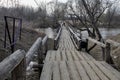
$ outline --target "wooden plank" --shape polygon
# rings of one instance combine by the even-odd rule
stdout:
[[[73,55],[74,60],[78,61],[79,60],[78,56],[77,56],[75,51],[71,51],[72,57]]]
[[[75,64],[79,73],[79,75],[80,75],[82,80],[90,80],[90,79],[86,72],[84,68],[79,61],[75,61]]]
[[[82,56],[83,56],[85,60],[91,60],[87,57],[89,56],[84,55],[87,53],[81,52],[80,52]]]
[[[41,74],[40,80],[52,80],[52,68],[53,62],[49,61],[45,63]]]
[[[61,53],[58,49],[56,52],[56,59],[57,61],[61,61]]]
[[[81,80],[81,79],[78,73],[74,63],[73,61],[67,61],[68,66],[70,74],[71,79],[74,80]]]
[[[61,61],[60,64],[60,70],[61,76],[61,80],[71,80],[70,77],[67,67],[66,62],[65,61]]]
[[[50,59],[51,61],[55,61],[56,59],[56,51],[51,51],[51,55]]]
[[[105,76],[97,66],[91,61],[87,61],[90,66],[91,66],[94,71],[99,77],[101,80],[110,80],[106,77],[108,76]]]
[[[91,55],[85,52],[81,52],[82,55],[88,60],[95,60]]]
[[[72,55],[71,55],[70,51],[67,50],[66,52],[68,61],[73,61]]]
[[[119,80],[111,71],[106,68],[101,64],[97,61],[94,61],[94,62],[97,66],[98,68],[99,66],[99,70],[100,68],[102,72],[108,77],[109,77],[110,80]]]
[[[49,61],[50,60],[51,52],[53,51],[49,50],[47,53],[45,60],[45,61]]]
[[[81,55],[77,50],[76,53],[79,58],[79,60],[84,60],[86,59],[82,56]]]
[[[99,78],[90,66],[86,61],[80,61],[85,69],[91,80],[101,80]]]
[[[61,80],[60,77],[60,72],[59,63],[55,61],[53,65],[53,80]]]
[[[66,53],[64,49],[61,53],[62,53],[62,60],[65,61],[67,60]]]
[[[101,64],[113,73],[116,77],[120,79],[120,72],[119,72],[107,63],[103,61],[99,63],[101,63]]]

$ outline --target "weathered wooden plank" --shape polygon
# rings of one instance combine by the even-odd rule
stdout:
[[[67,61],[68,66],[70,74],[70,76],[72,80],[81,80],[81,79],[78,73],[74,63],[73,61],[71,62],[72,61]]]
[[[81,56],[82,54],[86,60],[95,60],[92,56],[85,52],[81,52]]]
[[[79,60],[78,56],[77,56],[75,51],[71,51],[72,57],[73,55],[74,60],[78,60],[77,61]]]
[[[67,50],[66,52],[68,61],[73,61],[72,55],[71,55],[70,51]]]
[[[93,62],[97,65],[98,68],[99,66],[99,70],[100,68],[102,72],[108,77],[109,77],[110,80],[120,80],[113,74],[112,73],[112,72],[103,66],[103,65],[96,61]]]
[[[90,66],[86,61],[81,61],[81,62],[85,69],[91,80],[101,80],[99,78]]]
[[[60,77],[60,68],[58,67],[60,67],[58,62],[55,61],[53,65],[53,80],[61,80]]]
[[[76,53],[79,58],[79,60],[85,60],[85,59],[82,55],[81,57],[81,53],[77,51],[76,52]]]
[[[84,54],[91,60],[95,60],[90,54],[86,53]]]
[[[51,52],[53,51],[49,50],[47,53],[45,60],[45,61],[49,61],[51,56]]]
[[[100,63],[113,73],[116,77],[120,79],[120,72],[119,72],[111,66],[105,62],[103,61],[101,62]]]
[[[60,68],[61,76],[61,80],[71,80],[70,77],[67,66],[65,61],[61,61],[60,64]]]
[[[59,50],[57,50],[56,53],[56,59],[57,61],[61,61],[61,54]]]
[[[84,58],[86,60],[91,60],[87,57],[89,56],[84,55],[87,53],[81,52],[80,53]]]
[[[86,72],[84,68],[79,61],[75,61],[75,64],[79,73],[79,75],[80,75],[82,80],[90,80],[90,79]]]
[[[49,61],[44,64],[44,69],[43,67],[42,73],[40,79],[41,80],[52,80],[52,68],[53,62]]]
[[[87,61],[90,66],[91,66],[94,71],[99,77],[101,80],[109,80],[106,75],[104,75],[98,67],[91,61]]]
[[[61,53],[62,53],[62,60],[65,61],[67,60],[66,53],[64,49]]]
[[[55,61],[56,59],[56,51],[51,51],[51,56],[50,54],[51,58],[50,56],[50,61]]]

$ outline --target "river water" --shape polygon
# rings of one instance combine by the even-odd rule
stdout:
[[[101,28],[99,29],[104,39],[110,36],[114,36],[120,34],[120,28],[108,28],[110,29],[106,28]]]
[[[100,32],[104,39],[105,39],[110,36],[114,36],[120,34],[120,28],[108,28],[110,29],[106,28],[99,28]],[[87,37],[88,35],[87,31],[82,31],[82,36],[83,36]]]

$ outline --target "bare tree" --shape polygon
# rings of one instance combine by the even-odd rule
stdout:
[[[94,37],[98,37],[98,40],[102,42],[104,42],[102,37],[98,28],[99,24],[99,20],[101,16],[102,16],[106,9],[107,9],[112,6],[113,3],[109,2],[111,1],[103,0],[76,0],[75,3],[75,5],[69,5],[70,9],[71,9],[72,13],[73,14],[77,17],[80,22],[80,24],[81,22],[83,26],[87,28],[85,29],[87,29],[90,36],[96,38]],[[89,27],[93,28],[93,32],[92,33],[89,29]]]

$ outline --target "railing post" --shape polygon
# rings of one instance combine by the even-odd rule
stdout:
[[[26,67],[25,62],[26,64],[25,59],[26,61],[25,56],[18,66],[16,66],[16,67],[12,72],[12,80],[26,80]]]
[[[110,43],[106,42],[105,55],[105,61],[109,63],[110,63],[111,55],[110,57],[111,52],[110,54],[111,50],[111,46]]]

